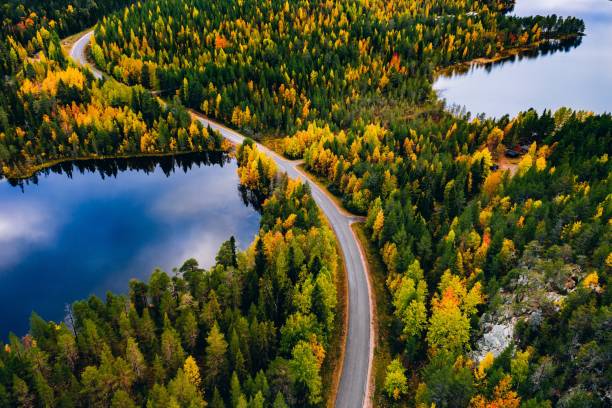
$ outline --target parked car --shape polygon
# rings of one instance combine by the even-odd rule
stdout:
[[[516,151],[511,149],[506,149],[505,154],[506,157],[510,158],[514,158],[519,157],[520,154]]]

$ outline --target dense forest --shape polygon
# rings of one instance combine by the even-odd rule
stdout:
[[[558,39],[578,38],[585,30],[582,20],[554,16],[510,17],[513,0],[292,1],[239,1],[164,0],[136,2],[75,2],[61,7],[4,5],[0,67],[3,77],[0,110],[0,160],[4,174],[22,174],[50,161],[67,158],[224,149],[221,138],[192,120],[183,106],[193,108],[254,136],[287,136],[270,143],[290,159],[303,159],[307,170],[322,179],[350,211],[366,216],[365,230],[382,263],[385,308],[379,309],[379,339],[374,406],[459,407],[601,407],[610,405],[612,330],[609,279],[612,263],[611,115],[559,110],[492,119],[448,112],[431,89],[438,71],[479,58],[493,60],[519,48],[554,47]],[[261,230],[249,250],[240,253],[231,239],[220,248],[215,267],[204,271],[191,259],[171,275],[155,270],[148,283],[132,281],[129,296],[108,295],[106,301],[93,298],[73,304],[66,323],[45,322],[33,314],[30,335],[11,339],[0,352],[0,406],[177,406],[250,407],[319,406],[324,401],[321,367],[326,358],[336,312],[337,256],[332,232],[324,226],[307,186],[277,176],[275,165],[248,141],[236,151],[242,193],[262,211]],[[98,81],[66,60],[57,36],[84,29],[94,18],[127,4],[96,24],[90,58],[116,80]],[[163,105],[148,89],[174,98]],[[69,14],[83,16],[79,24]]]
[[[104,0],[100,1],[82,0],[27,0],[23,1],[11,0],[5,0],[1,3],[0,14],[0,21],[2,32],[13,37],[31,51],[37,50],[40,45],[34,39],[41,28],[53,29],[62,37],[76,33],[97,23],[100,16],[116,10],[132,3],[134,0]]]
[[[513,119],[505,118],[498,121],[451,117],[432,119],[426,116],[407,122],[393,123],[389,130],[373,124],[335,133],[313,124],[283,142],[286,155],[304,158],[308,170],[326,179],[330,189],[343,197],[346,207],[367,215],[366,227],[374,244],[378,247],[386,269],[386,284],[392,306],[391,351],[400,358],[389,363],[384,388],[390,400],[414,400],[418,406],[520,406],[548,406],[552,401],[563,406],[604,406],[610,374],[611,316],[608,275],[612,267],[612,241],[611,162],[612,115],[597,116],[562,109],[554,114],[529,111]],[[529,148],[512,171],[497,169],[494,163],[504,156],[506,147],[520,144]],[[485,341],[494,326],[510,329],[510,335],[499,338],[500,343],[492,346]],[[420,379],[410,390],[405,369]]]
[[[544,17],[524,18],[508,17],[500,12],[510,5],[505,1],[454,1],[442,0],[385,2],[381,1],[245,1],[163,0],[134,4],[115,14],[105,17],[96,27],[95,43],[91,53],[96,64],[123,82],[178,94],[185,105],[200,110],[205,114],[231,124],[247,133],[292,133],[311,120],[329,121],[341,127],[349,126],[358,116],[359,108],[400,102],[411,104],[423,103],[431,94],[431,80],[436,69],[480,57],[493,57],[511,47],[535,45],[547,39],[580,34],[584,29],[583,21],[572,18]]]

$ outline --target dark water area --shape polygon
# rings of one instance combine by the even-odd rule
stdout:
[[[45,170],[27,180],[0,180],[0,338],[4,338],[11,331],[21,336],[28,331],[30,314],[34,310],[45,319],[59,321],[63,319],[65,305],[93,294],[103,297],[107,291],[126,293],[130,278],[147,280],[154,268],[159,267],[169,273],[189,258],[196,258],[203,267],[212,265],[220,244],[233,235],[243,250],[250,244],[259,227],[259,212],[245,204],[239,190],[235,161],[222,154],[191,154],[155,158],[115,159],[66,162]]]
[[[516,6],[510,14],[518,16],[549,15],[554,14],[565,17],[572,16],[581,18],[586,26],[585,35],[577,40],[550,44],[536,51],[530,52],[496,63],[470,67],[466,72],[456,72],[452,75],[439,77],[434,85],[440,97],[446,99],[448,106],[460,106],[475,115],[483,113],[488,116],[500,117],[507,113],[513,116],[518,112],[533,108],[541,112],[545,109],[554,110],[564,106],[579,110],[585,110],[599,113],[612,112],[612,1],[604,0],[517,0]]]

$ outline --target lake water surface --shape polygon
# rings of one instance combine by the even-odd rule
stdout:
[[[489,116],[499,117],[505,114],[513,115],[532,107],[539,111],[567,106],[579,110],[587,110],[599,113],[612,111],[612,1],[606,0],[518,0],[512,14],[522,16],[556,14],[560,16],[575,16],[584,20],[586,27],[586,34],[577,47],[546,54],[540,52],[535,58],[523,56],[497,64],[474,67],[466,74],[439,77],[434,86],[439,92],[439,96],[447,100],[447,104],[465,106],[468,111],[474,114],[484,113]]]
[[[6,180],[0,180],[0,338],[4,338],[10,330],[21,336],[27,332],[30,313],[33,309],[44,318],[56,321],[63,319],[65,305],[93,294],[103,296],[108,291],[126,293],[131,277],[146,280],[155,267],[160,267],[169,273],[187,259],[194,256],[203,266],[210,266],[221,243],[233,234],[241,248],[248,246],[258,230],[260,214],[243,203],[239,192],[235,161],[223,156],[184,155],[173,157],[75,162],[60,165],[20,186],[15,186]]]

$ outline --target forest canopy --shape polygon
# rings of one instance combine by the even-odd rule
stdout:
[[[548,39],[581,34],[584,29],[582,21],[574,18],[542,17],[526,18],[508,17],[503,12],[509,6],[507,1],[451,1],[443,0],[382,2],[378,1],[261,1],[248,0],[215,2],[200,0],[164,0],[136,3],[104,18],[95,28],[95,43],[92,47],[93,60],[118,80],[155,89],[176,92],[184,104],[214,118],[230,123],[248,134],[291,133],[313,120],[323,120],[341,127],[349,126],[367,106],[403,102],[411,105],[423,103],[432,94],[431,81],[437,69],[479,57],[492,57],[516,46],[534,46]]]
[[[374,406],[459,407],[602,407],[610,405],[611,315],[609,274],[612,269],[611,115],[561,109],[494,119],[447,111],[431,88],[439,71],[478,59],[491,61],[520,50],[548,47],[580,37],[586,28],[580,19],[554,16],[512,17],[513,0],[217,1],[192,0],[56,2],[4,2],[0,51],[0,160],[3,175],[25,175],[48,163],[72,158],[226,150],[220,136],[192,120],[185,106],[255,137],[279,136],[269,143],[288,158],[303,160],[306,170],[323,181],[351,212],[365,217],[364,230],[382,268],[379,348],[376,357]],[[129,295],[109,294],[104,301],[95,297],[73,304],[67,323],[46,322],[33,314],[30,333],[21,339],[13,336],[0,352],[0,406],[176,406],[251,407],[320,406],[324,403],[322,367],[328,359],[338,300],[335,284],[338,268],[333,234],[322,221],[307,186],[278,175],[275,164],[248,141],[236,151],[242,194],[262,211],[260,232],[246,252],[237,251],[231,238],[220,247],[214,266],[206,271],[190,259],[172,275],[155,270],[147,282],[131,281]],[[100,81],[73,65],[63,53],[59,38],[96,23],[89,57],[111,78]],[[151,91],[169,98],[163,104]]]

